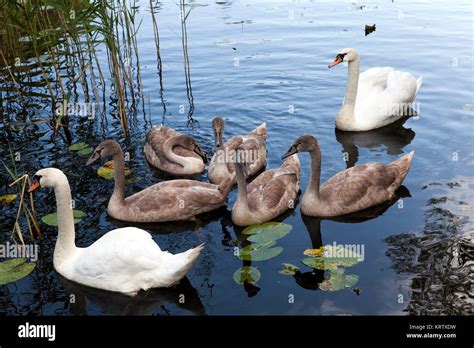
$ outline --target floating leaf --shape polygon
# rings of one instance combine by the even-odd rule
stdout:
[[[57,226],[57,213],[51,213],[42,217],[41,220],[46,224],[50,226]],[[87,214],[79,210],[73,210],[73,215],[75,224],[80,222],[82,217],[83,217]]]
[[[0,195],[0,205],[4,205],[8,204],[17,198],[17,194],[6,194],[4,195]]]
[[[300,269],[297,266],[290,263],[282,263],[283,268],[279,272],[280,274],[287,275],[293,275]]]
[[[249,283],[254,284],[261,278],[261,274],[259,270],[257,268],[250,266],[243,266],[234,272],[233,278],[237,284]]]
[[[80,155],[85,155],[89,154],[93,152],[93,148],[91,147],[86,148],[82,149],[77,152]]]
[[[328,270],[337,268],[337,265],[331,263],[323,258],[306,258],[302,260],[302,263],[309,267],[321,270]]]
[[[78,142],[80,143],[73,144],[69,146],[69,150],[72,151],[78,151],[76,152],[80,155],[85,155],[89,154],[93,152],[93,148],[91,147],[87,144],[83,142]]]
[[[0,285],[4,285],[15,282],[25,277],[32,272],[36,265],[36,264],[31,262],[27,262],[25,258],[14,258],[16,259],[11,259],[0,263]]]
[[[247,240],[252,242],[259,243],[270,241],[274,241],[279,239],[285,236],[292,230],[292,226],[288,224],[281,223],[275,222],[271,222],[262,224],[250,226],[246,228],[246,234],[252,234]]]
[[[267,242],[251,244],[243,248],[242,249],[240,252],[241,254],[244,253],[248,254],[252,252],[256,251],[260,249],[273,247],[276,243],[275,241],[267,241]]]
[[[265,231],[269,229],[274,230],[286,230],[291,231],[292,227],[291,225],[278,222],[266,222],[266,223],[251,225],[245,228],[242,232],[244,234],[248,235],[257,234]]]
[[[103,178],[109,180],[114,178],[114,164],[113,160],[108,162],[107,162],[101,167],[97,170],[98,175]],[[125,176],[129,176],[132,172],[129,168],[125,168],[124,173],[125,171]]]
[[[362,257],[357,253],[354,250],[340,246],[334,246],[329,245],[316,249],[309,249],[305,250],[304,255],[312,255],[313,257],[303,259],[302,263],[308,266],[316,269],[325,270],[333,270],[340,266],[347,267],[352,266],[362,261]]]
[[[83,142],[78,142],[80,143],[76,143],[69,146],[69,150],[72,151],[78,151],[89,147],[89,145]]]
[[[237,257],[240,259],[246,261],[262,261],[270,259],[277,256],[278,255],[283,251],[283,247],[272,247],[270,248],[263,248],[247,253],[242,253]]]
[[[321,247],[317,249],[306,249],[303,253],[304,255],[309,256],[314,256],[312,257],[319,256],[323,256],[324,250],[324,249],[325,248]]]
[[[335,291],[340,290],[354,286],[357,282],[359,278],[357,275],[346,275],[344,269],[338,269],[330,272],[330,276],[323,281],[323,282],[319,284],[319,288],[324,291]]]

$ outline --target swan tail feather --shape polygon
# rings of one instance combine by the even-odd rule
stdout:
[[[394,166],[398,170],[398,174],[397,178],[394,183],[394,190],[396,190],[402,183],[409,171],[413,157],[415,153],[416,152],[412,151],[411,152],[392,162],[390,165]]]
[[[421,87],[423,81],[423,77],[421,75],[416,81],[416,87],[417,85],[415,94],[416,95]]]

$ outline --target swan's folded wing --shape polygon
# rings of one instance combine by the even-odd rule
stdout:
[[[158,269],[162,263],[162,255],[165,254],[153,240],[150,234],[145,231],[132,227],[128,227],[110,231],[93,244],[87,248],[82,249],[81,256],[76,260],[75,269],[76,273],[84,277],[99,278],[104,278],[110,275],[125,274],[129,275],[148,270]]]
[[[417,89],[417,82],[413,75],[407,72],[397,71],[393,71],[388,74],[387,80],[387,85],[384,91],[384,95],[390,100],[394,103],[405,103],[407,104],[412,103],[416,95]]]
[[[205,211],[210,207],[223,204],[224,199],[217,186],[212,184],[191,180],[179,179],[159,183],[126,198],[126,204],[137,214],[152,214],[159,210],[162,216],[177,217],[179,209],[183,210],[183,215],[195,215],[201,210]]]
[[[367,164],[351,168],[337,174],[326,182],[320,189],[320,195],[322,199],[330,204],[333,202],[341,207],[351,207],[358,206],[363,207],[371,203],[386,199],[387,190],[395,181],[397,177],[397,171],[387,165],[380,163],[367,163]]]
[[[375,88],[381,90],[385,89],[387,84],[387,80],[388,76],[394,69],[390,67],[375,67],[367,70],[360,74],[359,79],[359,87],[365,88],[368,87]]]

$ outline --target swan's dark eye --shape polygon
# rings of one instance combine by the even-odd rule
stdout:
[[[336,58],[338,58],[342,60],[344,59],[344,57],[348,54],[346,53],[341,53],[337,55]]]

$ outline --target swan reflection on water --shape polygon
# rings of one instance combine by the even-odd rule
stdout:
[[[91,302],[99,307],[103,314],[118,315],[151,315],[161,313],[166,315],[171,314],[174,310],[167,311],[166,306],[175,306],[184,310],[187,314],[202,315],[206,315],[204,306],[197,291],[191,284],[187,277],[183,278],[176,286],[168,288],[157,288],[146,291],[140,291],[136,296],[132,297],[123,294],[92,288],[70,281],[58,274],[57,275],[59,281],[69,295],[68,299],[75,298],[70,303],[72,315],[89,315],[88,310],[88,302]]]
[[[404,147],[410,144],[415,137],[415,133],[412,129],[406,128],[403,125],[408,118],[405,118],[393,124],[375,130],[360,132],[351,132],[335,130],[336,140],[343,146],[343,151],[346,155],[346,162],[347,168],[353,167],[357,164],[359,155],[359,148],[361,147],[369,149],[380,149],[383,145],[387,154],[395,156],[403,153]]]

